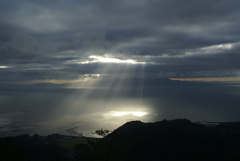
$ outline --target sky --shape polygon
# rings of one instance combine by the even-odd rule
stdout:
[[[0,133],[12,133],[32,131],[46,133],[58,131],[73,127],[79,127],[79,129],[98,128],[108,128],[113,129],[130,120],[154,121],[165,119],[186,118],[196,121],[239,121],[240,109],[240,62],[240,23],[239,19],[240,13],[240,1],[232,0],[125,0],[50,0],[0,0]]]

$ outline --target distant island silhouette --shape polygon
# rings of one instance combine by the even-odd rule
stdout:
[[[134,121],[128,122],[115,130],[113,132],[101,139],[82,137],[67,136],[56,134],[45,136],[34,135],[34,136],[25,135],[13,137],[6,137],[0,138],[0,160],[7,161],[13,160],[24,161],[80,161],[240,161],[240,122],[201,122],[195,123],[185,119],[177,119],[175,120],[165,120],[153,123],[144,123],[140,121]]]

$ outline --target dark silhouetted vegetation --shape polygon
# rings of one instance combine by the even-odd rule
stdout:
[[[185,119],[168,121],[166,120],[160,122],[152,123],[144,123],[137,121],[130,122],[117,129],[104,138],[97,141],[91,148],[87,147],[88,151],[85,156],[81,158],[82,160],[103,161],[115,161],[120,160],[127,161],[174,161],[172,160],[182,161],[240,161],[240,123],[220,123],[219,125],[211,126],[197,123],[193,123]]]
[[[101,130],[96,130],[95,133],[101,136],[106,136],[110,133],[112,132],[108,130],[99,129]]]
[[[143,123],[139,121],[135,121],[129,122],[120,127],[105,137],[101,139],[81,137],[65,136],[56,134],[45,136],[34,135],[34,136],[25,135],[13,137],[8,137],[0,138],[0,160],[3,161],[240,161],[240,123],[217,123],[205,122],[204,124],[198,123],[194,123],[185,119],[178,119],[169,121],[165,120],[153,123]],[[99,130],[100,134],[105,130]]]

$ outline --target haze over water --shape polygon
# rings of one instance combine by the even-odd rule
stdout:
[[[13,135],[26,133],[33,134],[37,133],[44,135],[55,133],[67,134],[67,129],[75,128],[80,132],[93,132],[99,128],[113,130],[125,123],[134,120],[140,120],[144,122],[151,122],[166,119],[187,118],[196,121],[238,121],[238,105],[239,101],[235,92],[236,87],[217,83],[198,83],[176,81],[165,79],[141,77],[144,74],[136,74],[140,77],[132,76],[124,76],[126,72],[124,71],[116,75],[112,74],[108,75],[100,74],[84,75],[83,81],[75,83],[61,85],[55,84],[27,84],[4,86],[4,94],[1,95],[1,111],[0,118],[1,128],[0,130],[2,135]],[[229,111],[230,106],[234,111]]]

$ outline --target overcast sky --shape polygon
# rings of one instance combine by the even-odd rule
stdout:
[[[125,94],[128,88],[128,97],[176,98],[187,101],[193,97],[191,105],[196,104],[204,104],[201,99],[205,100],[206,106],[210,107],[231,106],[233,112],[240,105],[238,99],[240,95],[239,91],[240,71],[240,23],[239,19],[240,13],[240,1],[236,0],[119,0],[23,0],[0,0],[0,78],[1,100],[7,101],[4,96],[21,94],[31,91],[39,90],[48,92],[59,89],[63,94],[67,90],[86,89],[105,89],[105,96],[112,96],[120,91]],[[91,97],[94,92],[85,92],[81,96],[82,98]],[[218,99],[225,99],[225,102],[219,103]],[[229,118],[236,113],[232,112]],[[211,101],[209,97],[215,97]],[[170,106],[169,102],[164,106]],[[225,111],[222,111],[221,119]],[[181,105],[177,103],[173,106]]]
[[[78,79],[78,74],[94,72],[89,67],[79,70],[78,68],[85,68],[81,63],[87,62],[96,64],[98,61],[97,57],[90,56],[108,57],[123,60],[129,59],[135,62],[144,62],[149,65],[154,66],[151,74],[166,78],[173,77],[235,77],[239,76],[239,69],[240,65],[239,60],[240,39],[239,34],[240,22],[238,18],[240,14],[239,8],[240,2],[235,0],[170,0],[136,0],[129,1],[125,0],[119,1],[105,0],[101,1],[93,0],[89,1],[83,0],[54,0],[50,1],[26,0],[22,1],[10,0],[0,0],[0,13],[1,17],[0,28],[0,49],[1,57],[0,61],[1,73],[1,81],[32,80],[38,79],[42,80],[47,79],[59,79],[59,70],[61,73],[61,78],[72,76]],[[11,73],[19,70],[18,75]],[[34,72],[37,76],[33,76]]]

